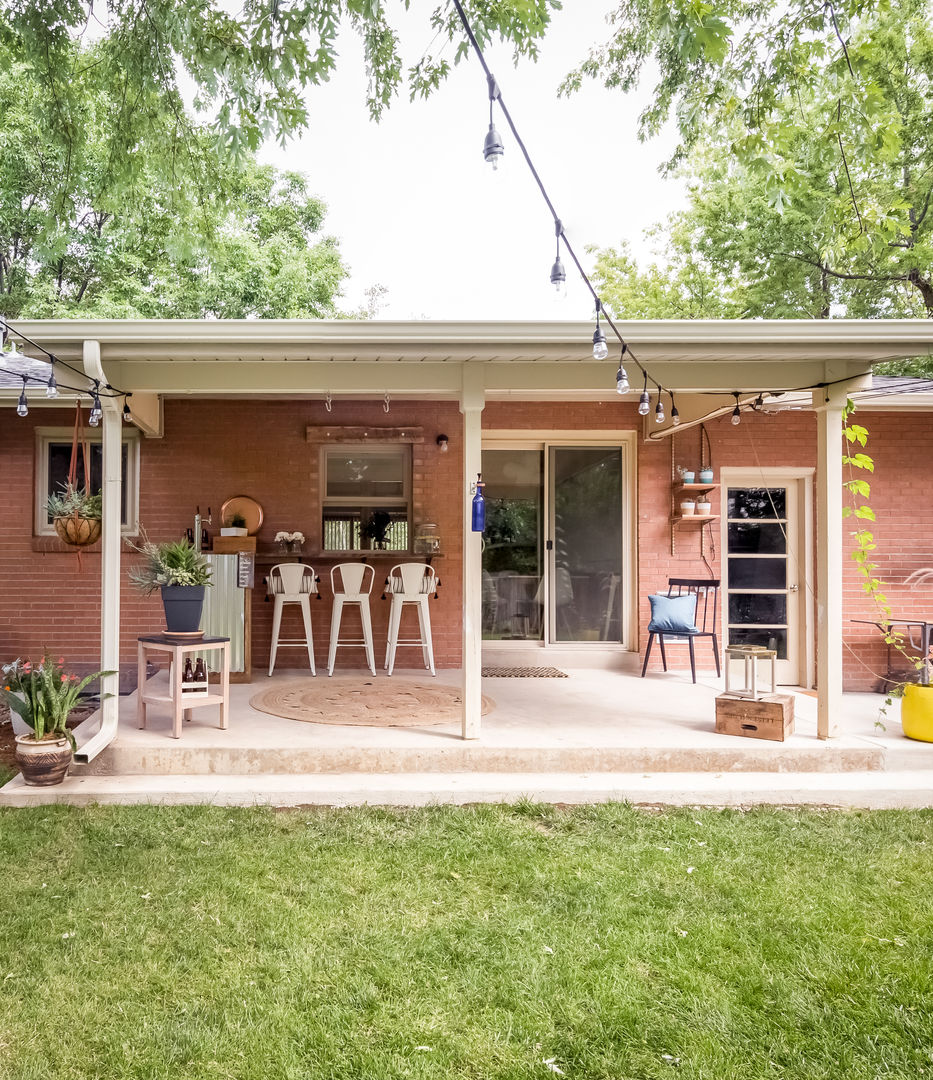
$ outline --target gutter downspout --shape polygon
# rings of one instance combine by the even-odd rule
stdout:
[[[122,415],[119,398],[101,397],[102,417],[102,497],[101,606],[101,670],[116,672],[101,679],[101,717],[99,730],[76,751],[75,761],[80,764],[88,764],[109,745],[117,735],[119,711],[120,605],[121,521],[121,486]],[[106,387],[108,381],[101,366],[100,345],[97,340],[84,340],[83,345],[83,363],[86,375]]]

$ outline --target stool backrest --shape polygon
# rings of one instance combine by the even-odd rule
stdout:
[[[286,563],[273,566],[269,574],[269,590],[272,594],[298,597],[304,594],[314,594],[318,593],[316,576],[312,567],[302,564]]]
[[[395,565],[388,573],[386,592],[391,595],[400,595],[416,597],[433,592],[436,588],[436,572],[433,567],[427,564],[413,563]]]
[[[351,596],[369,595],[372,589],[374,577],[374,571],[371,565],[360,562],[347,562],[334,565],[330,572],[332,589],[335,595],[340,594]]]

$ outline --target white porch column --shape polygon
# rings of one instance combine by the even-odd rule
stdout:
[[[463,523],[462,614],[462,738],[467,739],[480,738],[482,691],[481,675],[482,655],[482,534],[473,532],[471,527],[472,505],[472,487],[481,471],[482,416],[485,400],[483,373],[481,366],[464,363],[462,367],[462,385],[459,408],[463,414]]]
[[[120,616],[121,517],[122,453],[122,399],[102,397],[102,540],[101,563],[101,669],[115,672],[101,680],[102,699],[100,728],[96,734],[79,748],[75,759],[82,763],[90,762],[117,734],[119,706]],[[98,341],[83,341],[83,358],[85,371],[90,378],[106,383],[100,360],[100,347]]]
[[[843,633],[842,610],[843,580],[843,473],[842,414],[848,392],[843,386],[813,391],[813,405],[817,412],[818,438],[817,473],[817,674],[818,738],[824,739],[839,736],[842,705],[842,669]]]

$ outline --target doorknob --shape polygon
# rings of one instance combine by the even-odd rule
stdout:
[[[798,586],[797,584],[793,584],[788,587],[788,591],[793,592],[797,592],[798,590]]]

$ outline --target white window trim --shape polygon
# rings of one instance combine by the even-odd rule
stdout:
[[[70,443],[74,434],[73,427],[40,427],[36,429],[34,531],[35,536],[57,536],[54,526],[47,521],[46,507],[49,495],[48,486],[48,450],[51,443]],[[136,428],[122,430],[122,443],[127,445],[127,458],[126,493],[127,521],[121,525],[122,535],[136,536],[139,530],[139,502],[140,432]],[[102,444],[102,434],[85,434],[88,444]]]
[[[364,505],[369,506],[398,506],[403,503],[408,506],[409,517],[411,513],[412,461],[411,444],[390,444],[386,446],[380,446],[369,444],[339,444],[322,447],[321,458],[321,501],[322,509],[327,506],[335,507]],[[403,494],[383,497],[373,496],[327,496],[328,470],[328,456],[339,454],[349,456],[372,457],[386,455],[391,452],[403,458]]]

